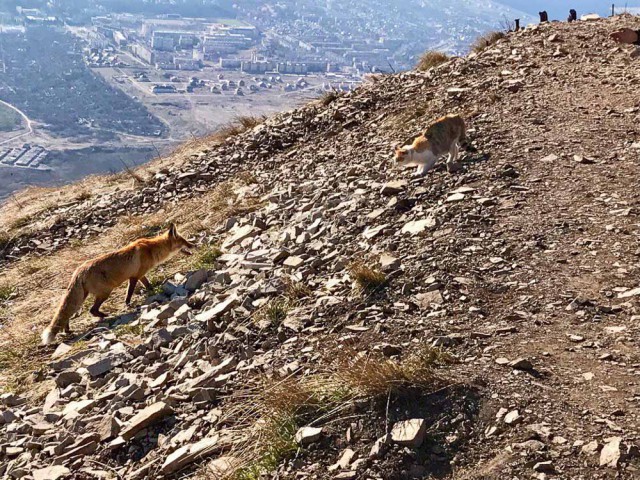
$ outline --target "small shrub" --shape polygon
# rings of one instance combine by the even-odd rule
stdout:
[[[148,277],[151,287],[151,288],[145,291],[145,295],[152,296],[164,294],[163,286],[164,282],[164,278],[160,277],[150,276],[152,277]]]
[[[32,215],[26,215],[26,216],[18,218],[12,222],[11,223],[9,227],[11,228],[9,229],[19,229],[28,225],[35,219]]]
[[[391,393],[400,393],[404,389],[428,393],[442,381],[435,371],[438,366],[451,362],[452,358],[439,349],[424,345],[414,345],[410,354],[400,360],[391,360],[380,354],[361,354],[345,349],[329,353],[332,363],[328,368],[320,368],[314,374],[288,377],[284,379],[266,378],[255,387],[233,394],[233,400],[220,423],[234,423],[234,428],[244,432],[244,441],[237,443],[229,454],[239,459],[241,466],[232,478],[243,480],[257,480],[276,469],[283,459],[291,456],[298,448],[294,436],[299,426],[316,424],[350,410],[355,402],[361,400],[374,400],[384,408],[385,401]]]
[[[340,96],[338,91],[334,89],[331,90],[324,93],[323,93],[319,100],[320,104],[325,107],[328,106],[336,100]]]
[[[485,49],[496,43],[499,40],[505,37],[505,33],[498,31],[492,31],[485,34],[479,37],[473,42],[471,46],[471,50],[476,53],[480,53]]]
[[[426,71],[433,67],[435,67],[449,60],[449,57],[445,54],[441,52],[435,51],[426,51],[420,58],[416,68],[419,71]]]
[[[204,248],[199,251],[196,258],[193,263],[193,269],[205,269],[210,270],[215,268],[217,259],[222,255],[222,251],[218,248],[213,246],[209,246]]]
[[[235,122],[246,130],[253,128],[262,123],[267,118],[264,116],[239,116],[235,118]]]
[[[4,233],[0,233],[0,254],[4,252],[10,244],[11,242],[11,238],[9,234],[2,232]]]
[[[386,282],[386,277],[384,273],[378,270],[373,269],[362,262],[354,262],[349,267],[349,273],[356,284],[362,291],[371,292],[380,289]]]

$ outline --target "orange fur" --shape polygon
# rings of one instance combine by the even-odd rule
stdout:
[[[179,235],[173,223],[167,232],[154,238],[140,239],[116,251],[106,254],[84,263],[75,271],[67,291],[53,320],[42,334],[43,344],[52,343],[57,333],[62,330],[69,332],[69,320],[82,306],[87,296],[91,294],[95,296],[95,301],[91,310],[91,314],[98,317],[107,316],[100,311],[100,307],[107,299],[113,290],[129,279],[129,287],[125,303],[128,305],[136,285],[139,280],[149,289],[149,281],[145,278],[146,273],[181,250],[195,246]]]

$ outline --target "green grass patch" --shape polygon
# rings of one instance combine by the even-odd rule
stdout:
[[[269,323],[270,325],[278,327],[287,318],[288,312],[292,309],[292,304],[291,300],[284,298],[278,298],[270,301],[259,309],[255,314],[254,318],[257,323],[264,321]]]
[[[215,268],[218,258],[222,255],[222,251],[218,248],[214,246],[210,246],[200,249],[196,255],[192,265],[194,269],[205,269],[210,270]]]
[[[15,286],[5,283],[0,283],[0,304],[4,303],[8,301],[13,298],[16,292],[16,290]]]

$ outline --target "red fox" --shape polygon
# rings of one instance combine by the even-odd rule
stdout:
[[[459,115],[447,115],[434,122],[425,133],[415,138],[412,145],[399,148],[395,152],[396,163],[399,167],[414,165],[418,166],[415,176],[422,176],[432,169],[439,157],[448,152],[447,169],[449,171],[449,164],[457,161],[459,150],[459,142],[466,143],[465,122]]]
[[[168,231],[156,237],[137,240],[118,250],[85,262],[75,271],[67,291],[54,318],[42,334],[43,346],[52,343],[61,330],[69,334],[69,320],[81,307],[89,294],[95,295],[95,301],[89,312],[94,316],[102,318],[107,316],[99,310],[113,290],[128,280],[129,284],[125,302],[128,306],[136,286],[139,280],[148,290],[151,286],[145,275],[148,271],[181,251],[188,255],[192,254],[187,249],[195,246],[177,232],[175,225],[171,224]]]

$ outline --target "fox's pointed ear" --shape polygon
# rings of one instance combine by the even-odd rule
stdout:
[[[178,234],[177,233],[176,227],[174,223],[171,223],[168,231],[169,236],[174,237]]]

